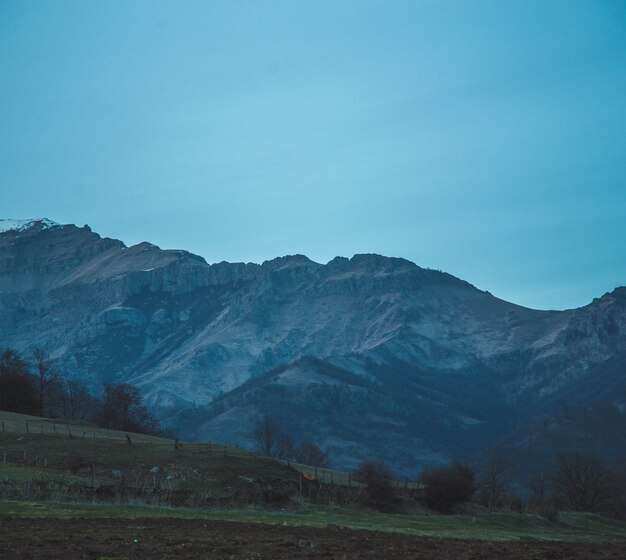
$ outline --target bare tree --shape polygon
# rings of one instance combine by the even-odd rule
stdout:
[[[329,467],[329,460],[328,453],[324,451],[316,445],[312,443],[306,443],[294,451],[295,453],[296,460],[300,463],[314,467]]]
[[[493,511],[503,500],[509,488],[510,479],[513,471],[513,466],[504,450],[500,448],[492,448],[486,452],[482,470],[480,496],[482,502],[488,507],[489,511]]]
[[[260,453],[268,457],[281,458],[288,456],[292,449],[292,442],[290,437],[282,432],[279,426],[272,417],[266,415],[261,419],[257,419],[252,434],[254,440]]]
[[[154,432],[157,428],[157,423],[142,404],[142,399],[138,388],[129,384],[122,383],[118,384],[105,384],[101,406],[100,421],[103,427],[108,428],[146,433]]]
[[[105,384],[104,387],[101,408],[101,417],[100,422],[103,427],[108,429],[113,427],[115,407],[114,396],[114,384]]]
[[[547,499],[550,492],[551,484],[551,476],[549,472],[540,470],[531,473],[527,481],[527,486],[531,493],[531,505],[536,508],[541,508]]]
[[[61,408],[63,417],[67,419],[85,419],[89,416],[88,409],[94,403],[94,399],[90,396],[85,386],[74,380],[64,380],[62,393]]]
[[[35,367],[38,378],[39,402],[39,416],[43,417],[45,413],[49,412],[53,407],[53,395],[59,393],[59,378],[57,370],[53,366],[53,364],[47,352],[40,348],[33,348],[33,357],[35,361]]]
[[[599,459],[591,455],[578,452],[563,452],[556,456],[556,471],[554,476],[555,488],[565,505],[571,510],[596,512],[600,510],[610,502],[614,486],[611,475]]]

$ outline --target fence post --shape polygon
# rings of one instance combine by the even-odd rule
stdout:
[[[29,433],[29,428],[28,421],[26,421],[26,432]]]
[[[2,422],[2,431],[5,432],[5,423],[3,419]]]

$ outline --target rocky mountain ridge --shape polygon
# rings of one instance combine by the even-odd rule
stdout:
[[[560,407],[576,387],[587,387],[588,399],[578,394],[578,408],[601,407],[620,415],[626,408],[622,357],[626,356],[626,288],[620,288],[577,310],[539,312],[503,301],[449,274],[419,267],[407,260],[368,254],[318,264],[301,255],[281,257],[262,263],[207,263],[203,258],[181,250],[163,250],[147,242],[130,247],[92,232],[88,226],[61,225],[44,219],[10,226],[0,221],[0,342],[25,352],[34,346],[45,347],[65,374],[86,381],[95,392],[107,381],[126,381],[139,385],[153,410],[183,435],[249,445],[250,426],[257,414],[272,413],[289,426],[296,439],[311,439],[328,448],[339,466],[350,466],[363,458],[384,457],[406,471],[495,443],[539,449],[550,433],[559,433],[563,446],[576,443],[562,425]]]

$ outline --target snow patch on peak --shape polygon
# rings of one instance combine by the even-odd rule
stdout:
[[[62,227],[62,225],[46,218],[39,218],[35,219],[24,219],[20,220],[12,219],[0,219],[0,233],[4,233],[8,231],[24,231],[35,227],[40,230],[49,229],[56,227]]]

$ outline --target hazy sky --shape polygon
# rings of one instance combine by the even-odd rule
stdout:
[[[0,1],[0,218],[48,217],[63,223],[89,224],[97,233],[133,244],[146,239],[165,248],[186,248],[210,261],[260,261],[284,254],[303,253],[320,262],[365,251],[404,257],[426,267],[441,268],[507,300],[537,308],[574,308],[626,282],[626,1],[521,1],[245,1]]]

